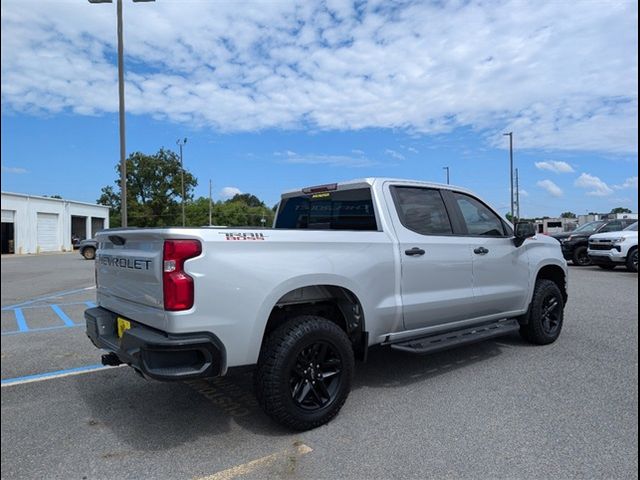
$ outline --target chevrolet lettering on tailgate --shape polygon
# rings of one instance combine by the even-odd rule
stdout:
[[[142,259],[130,258],[110,256],[108,255],[100,255],[98,260],[101,265],[140,270],[149,270],[152,260]]]

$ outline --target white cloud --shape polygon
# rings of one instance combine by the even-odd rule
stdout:
[[[366,153],[362,150],[358,149],[355,149],[351,150],[351,152],[356,155],[363,155]]]
[[[229,199],[234,197],[235,195],[244,193],[237,187],[228,186],[223,188],[220,193],[220,196],[225,199]]]
[[[6,173],[13,174],[25,174],[30,172],[27,169],[19,167],[10,167],[2,165],[1,167],[1,171]]]
[[[284,163],[293,164],[316,165],[324,165],[336,167],[344,167],[357,168],[368,167],[378,165],[378,162],[373,161],[358,153],[356,156],[342,155],[310,154],[299,154],[289,151],[287,156],[283,161]]]
[[[541,181],[538,181],[536,185],[541,188],[547,191],[551,196],[556,197],[562,197],[563,193],[562,189],[550,180],[546,179]]]
[[[365,4],[305,2],[251,2],[240,8],[233,2],[185,2],[125,3],[127,112],[226,132],[253,131],[270,128],[357,130],[367,128],[393,128],[418,133],[440,133],[464,126],[487,132],[488,140],[505,147],[501,131],[514,130],[514,146],[627,153],[638,152],[637,51],[619,45],[637,45],[637,2],[583,2],[578,10],[572,2],[527,2],[504,0],[499,8],[512,14],[498,16],[493,2],[425,2],[388,4],[380,0]],[[83,115],[117,112],[117,76],[115,64],[115,5],[74,2],[2,1],[2,107],[8,111],[51,114],[65,111]]]
[[[528,197],[530,196],[527,190],[521,189],[520,188],[519,193],[520,197]]]
[[[563,161],[544,161],[540,162],[534,162],[537,169],[551,171],[555,173],[569,173],[574,172],[574,169],[567,163]]]
[[[626,188],[634,189],[638,190],[638,178],[639,177],[635,176],[634,177],[630,177],[625,180],[622,184],[618,185],[614,185],[613,188],[620,190],[621,189],[628,189]]]
[[[399,152],[396,151],[391,149],[386,149],[385,152],[387,155],[397,160],[404,160],[405,158],[405,156]]]
[[[416,154],[420,152],[415,148],[413,147],[407,147],[407,150],[412,153]]]
[[[613,193],[613,190],[603,181],[599,177],[591,175],[587,173],[582,173],[575,182],[574,185],[580,188],[588,189],[587,195],[600,197],[609,195]]]

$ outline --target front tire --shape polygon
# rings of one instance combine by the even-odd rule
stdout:
[[[535,344],[542,345],[553,343],[559,336],[562,328],[564,315],[564,299],[562,293],[556,283],[547,279],[538,279],[536,284],[532,300],[527,315],[527,323],[520,327],[521,336],[528,341]]]
[[[259,404],[268,415],[280,424],[295,430],[308,430],[327,423],[336,416],[345,402],[350,390],[354,367],[354,356],[351,343],[345,332],[336,324],[324,318],[310,315],[303,315],[291,319],[271,333],[262,348],[255,375],[255,389]]]
[[[636,248],[634,249],[628,253],[626,263],[627,270],[631,272],[637,273],[638,271],[638,249]]]
[[[585,246],[580,246],[575,248],[572,259],[574,265],[581,266],[588,266],[593,263],[588,255],[588,248]]]

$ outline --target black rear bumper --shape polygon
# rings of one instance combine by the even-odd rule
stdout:
[[[121,339],[117,338],[117,314],[100,307],[85,310],[86,333],[96,347],[109,351],[116,355],[120,361],[133,367],[146,377],[165,381],[212,377],[218,376],[224,373],[226,368],[226,353],[223,345],[215,335],[207,332],[183,334],[171,334],[150,328],[131,321],[131,328],[125,331]]]

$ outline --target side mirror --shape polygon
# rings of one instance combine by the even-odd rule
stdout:
[[[527,222],[518,222],[515,226],[515,235],[514,242],[518,248],[523,243],[525,239],[532,237],[536,235],[536,228],[535,224]]]

